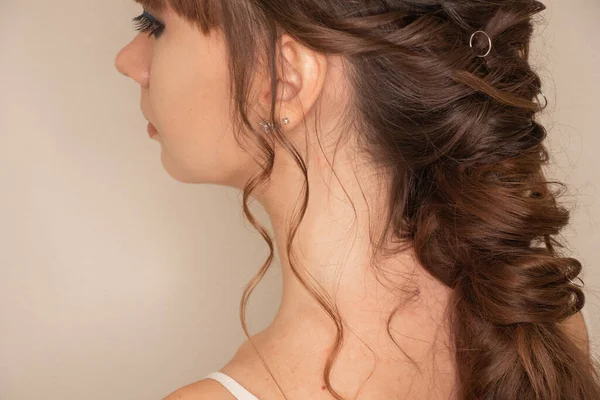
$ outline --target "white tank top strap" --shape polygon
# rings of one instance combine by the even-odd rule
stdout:
[[[215,380],[219,382],[234,396],[239,400],[258,400],[258,398],[251,393],[235,380],[229,376],[222,372],[216,371],[207,375],[202,379],[207,379],[207,378]]]

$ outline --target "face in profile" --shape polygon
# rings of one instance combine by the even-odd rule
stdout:
[[[217,31],[205,36],[199,29],[177,15],[168,6],[158,14],[147,8],[139,19],[149,27],[147,31],[141,32],[116,54],[115,65],[118,70],[141,86],[141,112],[159,133],[152,137],[161,144],[161,161],[166,171],[176,180],[189,183],[216,183],[241,188],[255,168],[250,156],[236,142],[233,135],[230,101],[229,82],[225,45]]]

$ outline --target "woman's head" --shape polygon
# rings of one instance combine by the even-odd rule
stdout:
[[[268,136],[252,141],[251,136],[265,132],[264,122],[270,118],[272,95],[276,91],[278,123],[296,145],[300,145],[307,136],[302,133],[307,124],[315,120],[316,104],[325,98],[325,106],[319,109],[321,119],[331,123],[340,112],[339,103],[346,98],[342,90],[346,83],[341,82],[340,59],[327,56],[305,47],[287,34],[279,38],[277,51],[281,58],[276,72],[277,88],[273,88],[265,61],[259,59],[268,49],[259,52],[256,48],[245,50],[242,45],[233,58],[239,63],[241,56],[254,57],[255,68],[245,79],[251,79],[251,87],[244,88],[244,118],[234,106],[237,94],[233,94],[230,66],[227,56],[228,47],[220,30],[203,31],[176,12],[169,3],[151,2],[145,5],[144,15],[136,19],[144,33],[138,35],[118,53],[115,62],[116,68],[141,86],[141,108],[146,119],[155,126],[159,134],[153,137],[161,143],[163,165],[172,176],[181,181],[193,183],[215,183],[242,188],[252,175],[259,174],[263,156],[257,149],[256,140],[271,140]],[[257,132],[253,133],[243,126],[243,117]],[[284,152],[276,144],[275,150],[282,157]],[[256,35],[257,31],[246,31],[245,35]],[[257,36],[252,38],[253,45],[257,45]]]
[[[591,371],[583,354],[557,324],[583,307],[584,293],[570,282],[582,270],[579,261],[559,254],[560,243],[554,237],[569,221],[569,212],[555,201],[559,193],[552,190],[541,169],[549,158],[543,143],[547,132],[535,118],[542,83],[527,61],[534,16],[546,8],[536,0],[236,0],[148,0],[142,3],[165,23],[167,29],[156,39],[139,36],[116,58],[119,69],[142,84],[142,110],[159,131],[165,168],[177,179],[188,182],[214,182],[244,188],[244,202],[258,185],[267,185],[272,174],[295,167],[308,189],[310,181],[306,163],[324,154],[328,161],[340,145],[354,150],[361,166],[385,176],[383,217],[374,248],[387,257],[411,246],[422,265],[453,292],[452,326],[460,384],[459,399],[512,398],[527,399],[600,398],[596,372]],[[275,125],[273,129],[260,129],[262,118]],[[257,225],[245,206],[245,215]],[[479,29],[487,34],[472,36]]]
[[[228,74],[224,57],[224,47],[218,35],[204,36],[168,7],[164,7],[160,13],[146,9],[165,26],[152,34],[139,34],[120,51],[116,59],[116,65],[119,71],[133,79],[141,86],[141,109],[146,119],[154,125],[160,133],[155,137],[162,145],[162,161],[165,168],[174,178],[185,182],[216,181],[227,179],[227,175],[240,174],[248,160],[247,155],[235,146],[229,132],[231,123],[228,106],[230,95],[227,90]]]

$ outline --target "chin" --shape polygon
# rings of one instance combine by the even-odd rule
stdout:
[[[194,184],[211,184],[220,186],[233,187],[241,190],[247,182],[249,178],[248,173],[248,169],[238,165],[234,168],[226,168],[224,165],[217,169],[218,162],[212,162],[206,158],[204,163],[200,163],[197,165],[189,165],[183,160],[173,157],[164,146],[162,146],[161,155],[161,163],[164,169],[171,178],[181,183]]]
[[[170,158],[163,146],[161,153],[161,163],[165,171],[170,177],[179,182],[184,183],[194,183],[188,171],[187,171],[176,163],[172,158]]]
[[[171,158],[165,157],[165,152],[163,151],[161,159],[162,164],[163,168],[171,178],[181,183],[190,184],[217,183],[211,181],[209,176],[203,176],[196,171],[193,171],[180,164],[175,163]]]

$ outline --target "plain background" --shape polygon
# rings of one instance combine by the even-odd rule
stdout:
[[[45,400],[98,399],[133,400],[161,399],[177,388],[196,380],[226,364],[244,337],[237,315],[242,289],[269,253],[265,242],[241,217],[241,197],[236,189],[211,185],[188,185],[173,181],[161,167],[159,143],[148,138],[139,106],[140,87],[113,69],[115,53],[135,35],[130,20],[142,12],[133,2],[42,1],[0,0],[0,185],[0,400]],[[600,283],[600,222],[598,149],[600,145],[598,96],[600,92],[600,2],[596,0],[555,0],[544,13],[536,34],[532,61],[542,78],[549,105],[543,115],[547,122],[552,160],[551,177],[566,182],[577,203],[572,216],[572,225],[562,233],[574,256],[584,264],[587,301],[584,311],[591,333],[594,352],[600,339],[599,298],[596,292]],[[278,264],[274,265],[249,302],[249,326],[252,334],[267,325],[278,306],[280,291]],[[258,206],[253,206],[263,224],[269,223]]]

